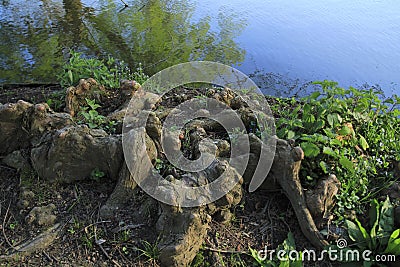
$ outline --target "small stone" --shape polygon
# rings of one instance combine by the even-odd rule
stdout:
[[[46,226],[53,225],[55,222],[57,217],[56,216],[52,214],[56,208],[57,207],[53,204],[48,204],[50,205],[39,207],[34,207],[29,213],[26,217],[25,220],[28,224],[36,223],[40,226]]]
[[[19,200],[17,204],[17,205],[20,209],[24,209],[29,207],[31,203],[31,202],[35,196],[35,194],[31,191],[27,189],[24,187],[22,187],[19,196]]]
[[[9,154],[4,158],[2,162],[8,166],[14,168],[18,170],[29,169],[30,167],[30,165],[27,159],[23,156],[23,152],[20,150],[16,150]]]
[[[230,211],[229,209],[224,209],[222,210],[221,210],[216,214],[215,219],[223,224],[229,224],[227,223],[231,222],[233,215]]]
[[[172,175],[168,175],[165,177],[165,181],[166,180],[169,182],[173,183],[175,181],[175,177]]]
[[[17,204],[17,207],[21,209],[24,209],[28,207],[29,205],[29,201],[25,200],[19,200]]]
[[[26,190],[26,189],[22,191],[21,194],[21,198],[24,199],[30,199],[34,198],[35,195],[32,191],[28,190]]]
[[[44,112],[46,109],[46,107],[42,104],[36,104],[35,106],[36,110],[40,112]]]

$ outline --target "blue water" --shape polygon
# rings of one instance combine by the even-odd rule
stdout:
[[[314,80],[328,79],[338,81],[340,86],[360,86],[366,83],[371,85],[379,84],[387,94],[400,93],[400,0],[354,0],[350,1],[334,0],[315,1],[307,0],[282,0],[278,1],[254,0],[247,1],[229,0],[216,1],[204,0],[197,2],[196,14],[198,18],[208,13],[215,20],[219,12],[223,12],[227,8],[237,12],[241,18],[246,20],[247,26],[237,40],[246,51],[246,60],[237,68],[247,74],[257,70],[279,74],[287,79]]]
[[[242,30],[231,28],[233,38],[245,52],[245,60],[233,66],[254,78],[259,85],[268,92],[268,87],[286,91],[288,87],[300,87],[310,81],[327,79],[337,81],[342,87],[369,85],[379,85],[387,95],[400,94],[400,0],[354,0],[350,1],[336,0],[313,1],[309,0],[251,0],[247,1],[229,0],[187,0],[193,8],[193,21],[198,21],[206,17],[210,18],[211,31],[220,31],[218,16],[222,14],[229,14],[230,20],[243,22],[244,26]],[[20,69],[15,70],[34,80],[42,80],[27,71],[36,64],[38,58],[32,59],[32,50],[40,54],[40,49],[53,49],[54,57],[61,56],[66,51],[65,47],[57,47],[57,42],[61,42],[63,37],[53,38],[53,28],[64,27],[61,32],[74,26],[74,21],[68,26],[62,25],[69,22],[57,21],[65,15],[64,0],[40,1],[15,0],[0,2],[0,18],[1,23],[0,33],[8,31],[7,36],[11,52],[0,52],[10,58],[0,58],[0,65],[6,62],[17,62]],[[114,3],[116,14],[120,12],[133,12],[128,8],[123,10],[124,4],[119,0],[82,0],[83,8],[89,7],[96,14],[110,7],[110,3]],[[32,25],[39,29],[43,23],[45,30],[29,35],[30,37],[41,36],[29,43],[18,35],[14,36],[8,32],[18,26],[18,30],[28,34]],[[130,6],[146,4],[146,0],[124,0]],[[17,60],[10,54],[19,49],[22,59]],[[4,77],[0,77],[0,82],[17,82]],[[84,24],[90,30],[94,30],[88,21],[84,19]],[[63,59],[59,57],[54,63],[60,65]],[[30,43],[34,44],[33,50],[28,48]],[[95,38],[97,34],[91,34],[89,38]],[[44,43],[43,38],[50,40]],[[52,67],[43,70],[48,72]]]

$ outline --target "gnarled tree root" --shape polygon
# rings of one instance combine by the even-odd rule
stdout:
[[[328,243],[319,232],[317,228],[306,204],[305,197],[299,178],[299,172],[304,153],[300,147],[292,147],[286,140],[278,140],[277,147],[273,165],[267,179],[273,179],[278,182],[289,199],[294,210],[300,226],[303,233],[312,244],[318,248],[322,248],[328,244]]]

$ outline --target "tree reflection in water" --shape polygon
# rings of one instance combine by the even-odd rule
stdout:
[[[166,0],[132,1],[127,8],[122,8],[120,1],[99,1],[98,6],[87,7],[79,0],[65,0],[61,3],[57,1],[45,0],[39,2],[33,1],[19,1],[15,4],[4,0],[0,5],[0,73],[0,82],[4,83],[17,82],[54,82],[56,75],[61,69],[62,65],[68,57],[69,48],[82,52],[87,56],[103,57],[110,55],[117,59],[125,61],[134,70],[141,62],[146,73],[150,75],[172,65],[193,60],[209,60],[229,64],[236,64],[244,60],[245,51],[235,42],[234,38],[240,35],[245,26],[245,21],[228,10],[221,10],[217,19],[218,26],[212,24],[211,17],[205,16],[196,21],[192,18],[196,7],[190,1]]]

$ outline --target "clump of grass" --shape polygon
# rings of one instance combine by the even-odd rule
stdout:
[[[146,258],[148,262],[155,263],[158,259],[160,255],[160,251],[158,247],[158,243],[159,241],[157,238],[157,241],[153,244],[145,240],[142,241],[143,249],[138,249],[141,254],[139,255],[142,257]]]
[[[109,56],[106,60],[95,58],[84,57],[82,53],[71,50],[70,53],[70,60],[63,66],[63,70],[57,77],[60,84],[63,88],[75,85],[82,79],[93,78],[102,85],[108,88],[119,88],[120,80],[125,79],[134,80],[141,84],[145,82],[148,78],[148,77],[143,71],[141,64],[139,66],[136,71],[132,71],[126,63],[122,61],[118,61],[112,57]]]

